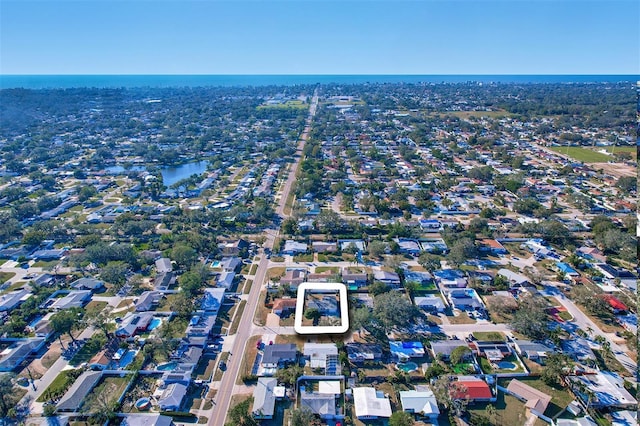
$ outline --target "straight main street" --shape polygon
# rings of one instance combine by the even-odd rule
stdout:
[[[252,334],[252,323],[258,303],[260,292],[265,281],[269,262],[265,255],[264,250],[260,252],[261,257],[255,277],[234,341],[227,364],[227,368],[223,375],[216,395],[213,413],[209,418],[208,425],[215,426],[223,425],[230,407],[231,400],[248,339]],[[318,100],[317,90],[311,102],[308,118],[297,149],[296,158],[290,169],[288,178],[281,190],[276,213],[283,218],[287,216],[285,212],[285,205],[296,177],[298,166],[302,157],[302,153],[310,131],[312,120],[317,108]],[[264,247],[271,250],[278,235],[279,230],[265,230],[266,239]]]

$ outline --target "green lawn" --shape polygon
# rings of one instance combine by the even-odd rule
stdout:
[[[61,398],[64,394],[82,372],[82,369],[63,370],[53,381],[37,400],[37,402],[45,402],[52,398]]]
[[[574,398],[568,390],[564,388],[559,388],[548,386],[540,379],[532,377],[519,377],[518,380],[552,397],[552,399],[544,414],[550,417],[552,417],[561,412]],[[502,386],[507,387],[511,379],[500,379],[498,383]]]
[[[594,151],[590,149],[581,147],[551,147],[550,149],[558,153],[570,156],[572,158],[578,161],[586,163],[603,162],[613,161],[616,159],[614,157]]]
[[[637,157],[637,150],[636,146],[609,146],[607,147],[600,147],[592,148],[597,151],[602,150],[604,150],[611,153],[626,152],[630,154],[631,154],[632,158],[636,159]]]
[[[229,335],[232,335],[236,333],[246,305],[246,301],[242,300],[239,305],[229,331]]]
[[[86,343],[74,356],[69,362],[69,365],[74,366],[78,366],[84,362],[88,361],[101,350],[106,343],[106,339],[102,332],[98,332],[92,336]]]
[[[16,274],[12,272],[0,272],[0,283],[3,283],[8,280],[14,277]]]
[[[117,377],[111,376],[103,377],[98,384],[85,399],[83,410],[89,413],[97,412],[103,404],[105,400],[112,402],[116,401],[121,397],[132,378],[131,374],[124,377]]]
[[[478,340],[483,341],[505,341],[505,337],[504,333],[500,332],[472,332],[473,336]]]

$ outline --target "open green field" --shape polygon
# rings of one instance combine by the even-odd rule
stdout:
[[[636,159],[637,157],[637,150],[636,146],[610,146],[606,147],[597,147],[592,149],[599,150],[604,150],[608,152],[613,153],[625,152],[630,153],[633,158]]]
[[[581,162],[588,163],[604,162],[613,161],[614,157],[604,154],[600,153],[588,148],[578,147],[551,147],[550,149],[555,152],[562,154],[567,155],[576,160]]]
[[[308,108],[309,104],[299,100],[290,100],[283,103],[263,105],[257,107],[258,110],[263,109],[304,109]]]

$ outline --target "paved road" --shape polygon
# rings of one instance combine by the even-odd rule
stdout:
[[[540,293],[546,296],[552,296],[556,298],[575,319],[565,325],[577,329],[581,329],[587,332],[591,331],[590,335],[594,337],[600,335],[606,338],[610,343],[611,350],[615,355],[617,359],[630,374],[635,378],[637,373],[637,364],[625,353],[629,350],[624,346],[620,345],[615,342],[615,334],[603,332],[595,322],[594,322],[586,315],[569,299],[558,289],[551,283],[547,283],[545,290]]]
[[[253,320],[257,306],[261,289],[265,282],[269,261],[262,252],[261,257],[252,287],[236,334],[229,359],[215,398],[215,403],[212,415],[209,418],[208,425],[215,426],[220,426],[224,424],[230,404],[231,397],[234,393],[235,384],[241,364],[247,341],[253,333]],[[284,207],[294,181],[304,146],[308,137],[312,119],[317,109],[318,98],[317,91],[313,97],[307,122],[301,137],[296,161],[291,167],[287,181],[281,190],[279,202],[275,212],[285,218]],[[271,249],[278,234],[278,230],[269,230],[265,231],[267,238],[264,247]]]
[[[25,394],[20,403],[30,403],[30,410],[31,414],[41,414],[43,411],[43,404],[35,402],[35,401],[49,386],[62,370],[68,367],[68,360],[65,360],[61,355],[41,378],[34,381],[36,387],[35,391],[31,385],[28,389],[28,392]],[[88,327],[78,336],[76,336],[76,340],[87,339],[93,335],[96,330],[92,327]]]

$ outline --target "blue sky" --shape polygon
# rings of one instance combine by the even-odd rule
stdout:
[[[5,74],[640,74],[640,5],[639,1],[523,0],[499,1],[480,0],[350,1],[283,0],[279,1],[155,0],[104,1],[100,0],[64,1],[0,0],[0,73]]]

